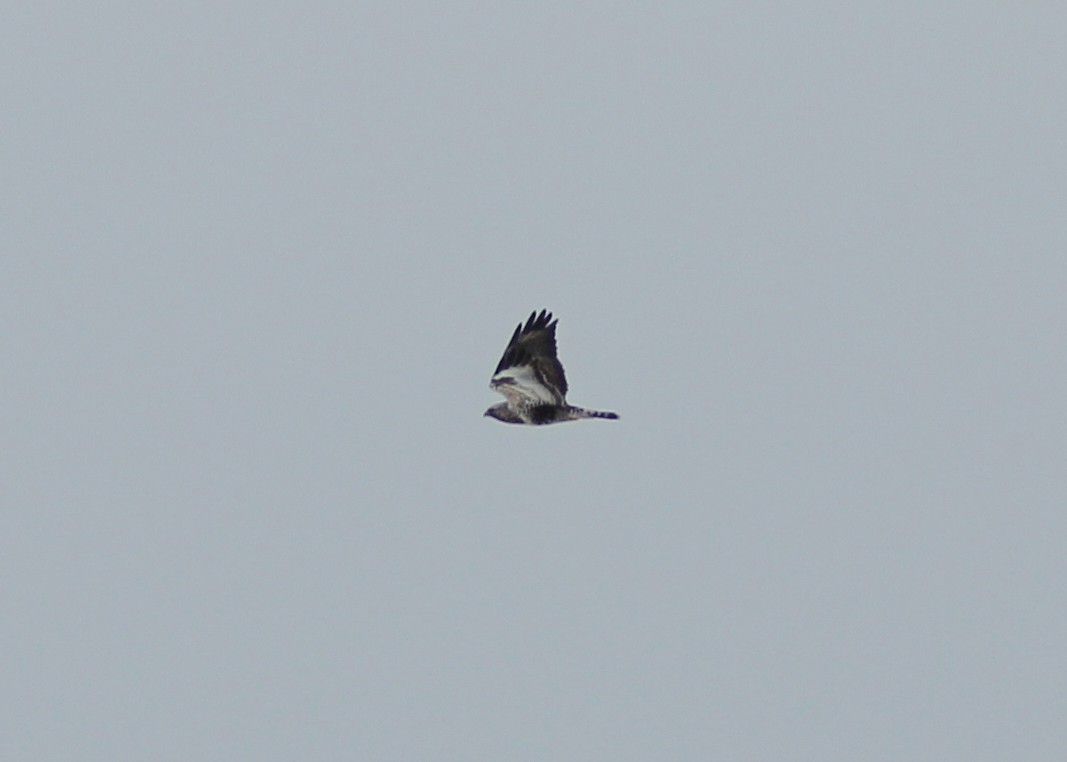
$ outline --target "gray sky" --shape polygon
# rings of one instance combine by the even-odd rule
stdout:
[[[1060,760],[1067,745],[1067,486],[1067,220],[1067,12],[1054,3],[651,3],[392,3],[23,4],[0,27],[3,400],[0,537],[0,755],[6,760]],[[516,322],[542,306],[554,310],[573,403],[620,412],[622,420],[519,429],[485,419],[489,376]]]

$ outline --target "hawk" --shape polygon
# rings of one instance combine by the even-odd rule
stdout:
[[[547,310],[542,310],[539,315],[535,310],[524,324],[519,323],[491,379],[490,388],[502,394],[508,401],[490,407],[484,414],[506,423],[540,425],[590,418],[617,419],[616,413],[589,410],[567,404],[565,397],[568,388],[563,368],[557,357],[555,333],[557,322]]]

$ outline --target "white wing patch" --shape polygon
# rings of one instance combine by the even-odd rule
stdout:
[[[503,369],[493,377],[489,386],[505,396],[512,405],[523,406],[527,405],[548,404],[557,405],[563,402],[554,390],[542,382],[532,366],[516,366]]]

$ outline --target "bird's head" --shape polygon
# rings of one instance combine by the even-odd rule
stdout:
[[[522,418],[518,416],[515,412],[510,409],[507,403],[500,403],[487,409],[482,417],[490,417],[508,423],[523,423]]]

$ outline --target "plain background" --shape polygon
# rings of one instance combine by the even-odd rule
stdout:
[[[0,756],[7,760],[1062,760],[1067,752],[1067,403],[1067,61],[1062,4],[973,2],[815,3],[194,2],[176,3],[26,3],[6,10],[0,32],[2,451],[0,494]],[[485,419],[489,377],[516,323],[543,306],[555,311],[574,404],[619,411],[622,419],[523,429]]]

